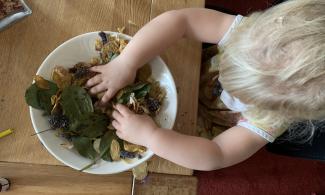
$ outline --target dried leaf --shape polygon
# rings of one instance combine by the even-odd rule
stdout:
[[[36,75],[34,76],[34,80],[38,88],[43,89],[49,89],[49,84],[47,80],[45,80],[42,76]]]
[[[105,114],[91,113],[86,113],[88,114],[84,114],[83,117],[78,120],[78,124],[76,128],[78,133],[83,137],[96,138],[103,135],[104,133],[107,129],[107,125],[109,124],[109,120],[107,116]]]
[[[130,152],[138,152],[142,153],[146,151],[147,149],[146,147],[130,143],[126,141],[124,141],[123,144],[124,146],[124,150]]]
[[[94,150],[98,153],[100,153],[99,147],[101,140],[101,138],[96,139],[93,143],[93,146]]]
[[[97,39],[96,40],[95,44],[95,48],[97,51],[101,51],[101,50],[103,46],[103,44],[101,40]]]
[[[146,65],[144,66],[138,70],[137,75],[137,80],[141,82],[147,82],[147,81],[151,75],[152,73],[152,71],[150,65]]]
[[[62,89],[71,85],[72,80],[72,76],[67,69],[64,68],[60,66],[56,66],[53,70],[52,75],[52,79],[57,85],[60,89]]]
[[[111,157],[110,152],[111,143],[114,138],[114,134],[113,131],[107,131],[101,139],[100,145],[99,148],[101,154],[101,158],[106,161],[112,161]]]
[[[84,137],[73,137],[72,140],[74,147],[76,148],[80,155],[81,155],[87,158],[94,160],[98,154],[97,153],[92,146],[93,146],[92,139]]]
[[[35,83],[33,84],[26,90],[25,95],[25,100],[28,105],[34,108],[38,109],[42,109],[42,108],[39,101],[38,94],[39,89],[36,85]]]
[[[113,139],[111,143],[110,150],[110,154],[113,161],[119,161],[120,159],[120,145],[118,141],[114,139]]]
[[[61,105],[64,113],[71,121],[75,120],[79,120],[83,118],[84,115],[93,112],[94,110],[92,103],[91,98],[87,92],[82,87],[76,86],[70,86],[65,88],[64,88],[61,95]]]
[[[133,176],[136,178],[134,179],[141,180],[142,180],[146,178],[148,174],[148,166],[147,162],[144,162],[134,168],[132,170]]]

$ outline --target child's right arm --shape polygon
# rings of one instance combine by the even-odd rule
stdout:
[[[102,103],[105,103],[111,99],[119,89],[133,82],[136,72],[136,70],[171,45],[171,44],[184,37],[194,39],[202,42],[217,43],[222,37],[234,20],[234,16],[207,9],[197,8],[189,8],[187,9],[169,11],[157,17],[140,29],[120,55],[113,61],[103,66],[92,67],[94,68],[92,70],[100,73],[87,82],[87,86],[91,88],[90,92],[95,94],[104,91],[106,91],[102,99]]]

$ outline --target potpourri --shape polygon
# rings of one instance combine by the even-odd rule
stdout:
[[[100,32],[95,43],[95,48],[100,55],[91,59],[89,63],[85,62],[80,62],[68,69],[58,65],[53,69],[51,81],[45,79],[39,75],[35,75],[33,84],[26,90],[25,97],[27,104],[34,108],[43,110],[48,119],[50,128],[57,131],[58,136],[66,138],[67,142],[60,145],[68,149],[76,149],[80,155],[92,160],[91,164],[86,166],[83,170],[88,168],[95,164],[97,160],[102,159],[106,161],[119,161],[120,159],[127,161],[134,158],[142,158],[142,154],[147,150],[145,147],[127,142],[117,137],[116,130],[111,126],[112,118],[113,105],[119,103],[124,104],[134,112],[138,114],[147,114],[153,117],[159,113],[165,94],[165,90],[160,86],[159,82],[151,78],[151,70],[149,65],[146,65],[138,71],[135,83],[124,88],[119,91],[106,107],[98,107],[101,95],[91,95],[85,85],[88,80],[98,73],[90,71],[90,67],[107,64],[120,54],[129,41],[124,39],[117,34],[108,34]]]

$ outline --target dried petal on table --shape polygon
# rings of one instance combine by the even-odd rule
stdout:
[[[117,30],[119,33],[123,33],[125,29],[124,25],[123,27],[118,27]]]
[[[139,180],[143,180],[147,177],[148,173],[148,166],[147,162],[144,162],[142,163],[136,167],[132,169],[133,177],[134,175],[135,179]]]

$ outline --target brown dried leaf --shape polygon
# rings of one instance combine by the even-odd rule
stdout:
[[[60,90],[58,90],[57,94],[52,96],[51,97],[51,104],[54,105],[51,111],[51,114],[58,113],[60,110],[60,102],[59,104],[61,97],[61,95],[62,91]]]
[[[126,141],[123,142],[124,147],[124,151],[125,150],[129,152],[138,152],[142,153],[146,151],[147,149],[146,147],[130,143]]]
[[[120,38],[119,45],[119,53],[121,53],[126,46],[127,46],[128,42],[127,40],[121,39]]]
[[[60,89],[62,89],[66,87],[71,85],[72,77],[68,70],[60,66],[56,66],[53,71],[52,74],[52,78],[53,80],[57,85]]]
[[[150,65],[149,66],[148,64],[144,66],[138,70],[137,74],[137,78],[139,81],[146,82],[149,78],[151,76],[152,72]]]
[[[95,48],[97,51],[101,51],[101,50],[103,46],[103,44],[101,40],[97,39],[96,40],[95,44]]]
[[[110,151],[111,157],[113,161],[119,161],[120,159],[120,146],[118,141],[114,139],[113,139],[111,143]]]
[[[148,174],[148,166],[147,162],[144,162],[142,163],[136,167],[132,169],[133,177],[134,175],[135,179],[140,180],[144,180]]]
[[[165,89],[160,86],[159,81],[154,81],[151,86],[150,93],[149,91],[149,96],[153,98],[159,100],[157,101],[162,102],[165,96],[166,96],[166,92]]]
[[[42,89],[50,89],[49,86],[49,84],[47,80],[45,80],[42,76],[36,75],[34,76],[34,80],[36,84],[36,86]]]

